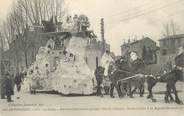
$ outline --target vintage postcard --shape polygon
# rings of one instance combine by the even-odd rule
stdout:
[[[73,115],[77,116],[96,115],[104,116],[111,115],[146,115],[152,115],[183,116],[184,112],[184,28],[184,15],[183,0],[0,0],[0,91],[1,95],[0,104],[0,116],[22,116],[26,115],[30,116],[45,115],[50,116]]]

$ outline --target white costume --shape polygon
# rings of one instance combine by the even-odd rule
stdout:
[[[46,45],[46,47],[50,46],[52,50],[53,48],[54,50],[55,44],[55,42],[51,39],[49,39]]]
[[[184,52],[184,48],[183,47],[179,47],[178,50],[177,56],[178,55],[179,55],[183,53]]]
[[[131,52],[130,55],[132,61],[134,61],[138,59],[138,57],[136,53],[135,52]]]
[[[108,69],[111,62],[115,62],[114,61],[110,54],[106,53],[104,53],[104,55],[102,57],[101,62],[101,66],[105,68],[104,75],[107,76],[108,74]]]

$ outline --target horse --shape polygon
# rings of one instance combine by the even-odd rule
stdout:
[[[183,102],[179,99],[177,90],[176,89],[176,85],[175,87],[176,82],[181,81],[182,79],[182,70],[178,67],[177,66],[169,72],[160,76],[160,78],[155,78],[154,76],[150,76],[150,74],[147,78],[148,91],[149,93],[147,97],[148,99],[152,99],[152,101],[156,102],[156,99],[153,98],[153,95],[152,90],[155,85],[159,82],[166,83],[166,89],[165,96],[164,98],[166,103],[168,103],[172,101],[174,101],[174,99],[171,94],[172,92],[172,90],[175,96],[175,102],[178,104],[183,104]]]
[[[145,79],[144,75],[140,74],[137,74],[133,76],[133,78],[126,80],[126,82],[128,86],[127,88],[129,89],[128,92],[129,90],[128,95],[129,96],[131,97],[129,98],[133,98],[133,94],[135,93],[138,88],[139,92],[139,96],[142,97],[143,97],[144,93],[144,87]],[[134,88],[132,91],[133,86]]]
[[[129,93],[128,95],[132,98],[133,97],[133,93],[139,88],[140,92],[140,96],[142,97],[144,93],[144,76],[143,78],[139,78],[137,77],[141,75],[136,75],[138,68],[143,69],[140,67],[142,67],[141,65],[145,63],[139,63],[143,61],[139,59],[138,59],[134,62],[130,63],[130,61],[123,57],[119,58],[121,59],[115,60],[117,61],[113,64],[112,62],[109,66],[108,74],[111,82],[110,96],[113,98],[114,98],[113,92],[114,88],[115,87],[118,93],[118,95],[120,98],[124,96],[122,93],[122,89]],[[130,76],[134,76],[135,78],[128,79],[128,77],[132,77]],[[132,90],[133,86],[135,88]],[[125,80],[126,81],[121,81],[121,80]],[[123,85],[123,89],[122,87]],[[133,67],[135,68],[132,68]]]
[[[113,99],[114,97],[113,92],[115,87],[118,93],[119,98],[123,97],[123,95],[121,91],[121,84],[123,83],[117,82],[121,79],[125,79],[123,78],[130,76],[129,74],[121,71],[122,70],[117,69],[117,66],[114,64],[110,64],[108,70],[108,75],[110,82],[111,80],[110,89],[110,95]]]
[[[127,80],[129,85],[130,97],[133,97],[133,95],[137,89],[139,89],[139,93],[140,97],[143,97],[144,91],[145,75],[143,75],[144,73],[145,64],[143,60],[139,58],[137,58],[137,59],[131,62],[132,61],[128,61],[130,62],[130,67],[131,71],[134,75],[134,78]],[[134,88],[132,91],[131,89],[134,87]]]

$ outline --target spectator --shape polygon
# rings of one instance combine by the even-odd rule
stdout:
[[[9,73],[6,73],[5,78],[5,89],[7,98],[7,102],[13,102],[12,98],[11,100],[11,95],[14,95],[13,87],[12,80],[10,77],[11,77]]]
[[[97,94],[96,92],[97,96],[99,96],[103,97],[102,90],[102,86],[104,75],[104,68],[100,66],[98,67],[97,67],[95,71],[95,75],[97,83]]]
[[[33,71],[32,69],[29,75],[31,76],[30,89],[30,93],[32,94],[36,94],[37,84],[38,84],[38,80]]]
[[[18,92],[20,92],[21,88],[22,78],[21,76],[23,76],[17,73],[14,80],[16,87]]]
[[[1,88],[1,99],[5,99],[5,79],[7,78],[4,77],[2,78],[1,79],[1,84],[0,82]]]

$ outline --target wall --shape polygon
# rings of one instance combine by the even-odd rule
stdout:
[[[101,41],[90,41],[88,44],[87,48],[86,46],[86,56],[85,60],[87,60],[87,63],[90,69],[94,71],[96,68],[96,58],[98,58],[98,65],[101,65],[101,59],[103,55],[103,42]],[[110,51],[110,45],[106,43],[105,44],[105,51]]]
[[[95,49],[91,48],[92,49],[87,49],[86,52],[86,58],[84,58],[85,61],[87,57],[87,62],[86,62],[90,69],[93,71],[96,69],[96,58],[98,58],[98,65],[102,64],[101,63],[101,50],[97,49],[93,48]]]
[[[146,60],[150,62],[148,63],[155,63],[157,56],[155,56],[154,51],[155,53],[157,49],[156,42],[155,42],[152,40],[148,38],[143,38],[145,39],[140,40],[130,43],[125,44],[121,46],[121,53],[123,57],[126,53],[135,52],[136,52],[139,58],[143,58],[143,48],[145,47],[148,52],[149,47],[152,51],[153,49],[153,53],[152,56],[153,54],[153,59],[149,60],[151,59],[148,59]]]
[[[175,38],[177,39],[173,38],[170,38],[166,39],[160,40],[159,46],[160,44],[161,55],[164,55],[163,51],[164,53],[164,50],[166,50],[167,54],[171,54],[175,53],[178,49],[179,47],[184,46],[184,38]]]

